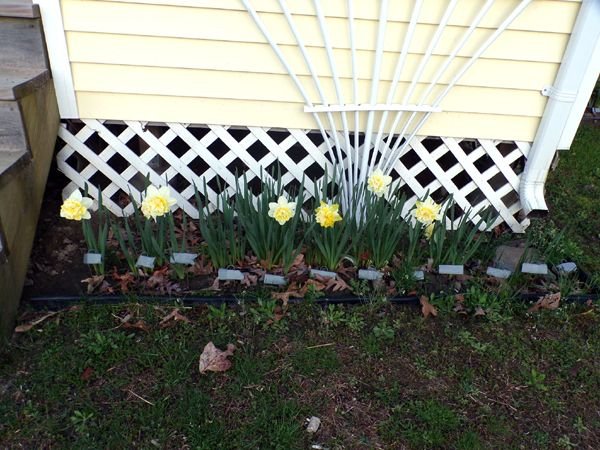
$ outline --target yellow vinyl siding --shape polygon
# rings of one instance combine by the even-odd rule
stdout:
[[[180,97],[80,92],[78,96],[79,107],[94,113],[99,112],[106,113],[108,117],[126,120],[156,121],[155,117],[160,116],[160,122],[174,122],[208,124],[243,124],[247,126],[311,129],[315,128],[312,116],[306,113],[298,114],[292,113],[298,106],[291,107],[284,103],[235,100],[228,102],[214,98]],[[529,117],[519,117],[489,114],[451,113],[432,114],[421,130],[420,135],[475,137],[493,139],[505,139],[506,130],[510,129],[510,139],[527,141],[531,129],[536,129],[539,122],[539,118]],[[485,130],[485,136],[473,129],[473,123]],[[363,125],[366,121],[366,115],[362,114],[360,121]],[[337,125],[340,130],[341,123],[338,116]]]
[[[303,99],[239,0],[132,0],[128,1],[62,0],[61,4],[79,111],[82,118],[116,119],[300,128],[316,128],[312,115],[303,112]],[[532,141],[547,100],[539,91],[553,82],[579,8],[579,1],[535,0],[469,70],[441,104],[444,113],[433,113],[419,134]],[[303,83],[313,103],[321,103],[295,41],[275,0],[251,0]],[[368,102],[376,36],[378,9],[371,0],[355,1],[361,103]],[[288,2],[307,45],[330,103],[337,103],[329,66],[311,1],[295,0]],[[345,0],[323,2],[346,103],[352,102],[352,72],[347,28]],[[418,102],[421,93],[469,24],[482,2],[473,0],[461,0],[409,103]],[[379,95],[379,102],[385,102],[398,55],[398,49],[410,16],[409,1],[391,0]],[[425,0],[417,33],[394,101],[401,102],[446,4],[437,0]],[[434,91],[438,93],[517,2],[513,0],[499,0],[458,58],[453,63]]]
[[[295,89],[290,77],[286,75],[272,75],[268,77],[255,73],[193,70],[107,65],[80,64],[76,63],[73,67],[76,91],[130,93],[145,95],[163,95],[177,97],[190,97],[250,100],[289,103],[297,103],[293,109],[301,112],[304,104],[300,95]],[[440,106],[446,112],[472,112],[492,114],[517,114],[538,117],[542,114],[546,98],[533,91],[505,90],[464,86],[455,86]],[[310,98],[317,99],[318,94],[312,85],[310,77],[303,76],[299,78],[306,87]],[[385,103],[390,82],[381,82],[378,103]],[[347,98],[351,98],[352,80],[344,79],[340,84]],[[395,103],[401,103],[403,94],[411,83],[399,83]],[[321,80],[322,85],[327,92],[334,93],[334,86],[331,78]],[[367,80],[360,80],[359,91],[365,94],[369,92],[370,84]],[[415,97],[419,97],[427,85],[418,85],[415,91]],[[446,86],[438,86],[434,94]]]
[[[267,44],[242,42],[232,46],[231,42],[172,38],[74,32],[67,32],[67,39],[71,62],[76,63],[89,63],[191,69],[197,69],[256,73],[257,60],[261,61],[260,74],[287,74],[278,60],[272,57],[272,48]],[[489,59],[485,58],[477,61],[457,85],[536,90],[541,83],[552,84],[560,63]],[[319,76],[331,76],[325,48],[311,47],[309,51],[313,63]],[[299,53],[294,46],[281,46],[282,50],[295,72],[300,75],[311,75]],[[336,60],[340,65],[338,73],[341,78],[352,78],[350,49],[334,49]],[[363,63],[358,66],[358,78],[366,80],[371,79],[374,53],[370,51],[359,51],[358,59]],[[398,53],[386,52],[383,59],[381,80],[392,81]],[[422,82],[431,82],[439,65],[445,61],[446,56],[434,56],[422,76]],[[416,71],[421,55],[412,54],[407,57],[406,70],[402,72],[401,81],[411,82],[410,74]],[[450,66],[447,73],[442,76],[440,83],[448,83],[452,76],[468,59],[460,56]]]
[[[509,29],[546,32],[570,33],[578,10],[572,3],[580,3],[581,0],[536,0],[510,25]],[[133,3],[137,4],[204,8],[211,9],[245,11],[241,0],[111,0],[115,3]],[[520,0],[500,0],[493,5],[489,13],[479,25],[483,28],[497,28],[508,13],[517,5]],[[481,3],[475,0],[460,0],[456,9],[449,21],[449,25],[469,26],[471,20],[477,13]],[[392,0],[389,7],[388,22],[409,22],[414,1],[400,0]],[[437,24],[443,13],[444,2],[437,0],[424,0],[419,19],[423,23]],[[360,0],[353,3],[355,18],[377,21],[379,12],[374,0]],[[346,18],[348,0],[326,0],[321,3],[325,16],[331,17]],[[286,2],[293,15],[314,15],[314,8],[311,0],[295,0]],[[259,12],[280,13],[281,11],[277,1],[269,0],[252,0],[251,4]],[[541,15],[549,20],[540,20]]]

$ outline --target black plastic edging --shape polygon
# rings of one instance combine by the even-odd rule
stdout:
[[[112,295],[110,296],[44,296],[32,297],[25,302],[35,309],[54,308],[63,308],[77,304],[108,305],[113,304],[137,302],[144,302],[162,304],[168,304],[179,303],[185,306],[233,304],[239,304],[245,301],[252,301],[252,298],[246,299],[233,296],[188,296],[184,297],[170,296],[140,296]],[[314,300],[314,303],[321,305],[334,304],[353,304],[368,303],[366,297],[350,296],[339,297],[322,297]],[[600,298],[600,294],[592,294],[588,295],[574,295],[561,300],[568,303],[584,303],[590,300],[597,302]],[[415,296],[397,297],[388,299],[389,303],[419,305],[419,297]],[[518,298],[523,301],[531,301],[538,300],[543,294],[523,294]],[[303,299],[289,299],[290,304],[305,302]]]

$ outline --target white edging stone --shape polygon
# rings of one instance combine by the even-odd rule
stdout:
[[[383,278],[383,274],[381,271],[370,269],[359,269],[358,272],[358,278],[362,280],[369,280],[371,281],[380,280]]]
[[[93,253],[89,252],[83,255],[83,264],[90,265],[97,265],[102,263],[102,254],[98,253]]]
[[[547,275],[548,273],[548,268],[547,264],[539,264],[527,263],[523,263],[521,269],[522,273],[536,274]]]
[[[463,275],[464,273],[464,266],[462,265],[440,265],[438,269],[439,274],[454,275]]]
[[[218,279],[222,281],[243,281],[244,277],[243,273],[239,270],[234,269],[218,268]]]
[[[493,277],[502,279],[506,279],[510,277],[512,273],[510,270],[501,269],[493,267],[488,267],[486,273],[488,275]]]
[[[196,259],[198,255],[194,253],[173,253],[170,258],[170,263],[173,264],[194,265]]]

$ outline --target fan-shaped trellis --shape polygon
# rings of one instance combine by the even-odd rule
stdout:
[[[305,112],[312,114],[316,126],[323,135],[331,161],[336,161],[337,175],[349,194],[353,185],[365,183],[369,174],[377,167],[388,174],[395,170],[406,184],[412,187],[409,171],[402,161],[402,157],[410,148],[414,149],[413,140],[430,115],[443,111],[443,100],[470,68],[533,0],[520,0],[506,14],[503,21],[482,40],[474,38],[474,34],[497,0],[483,0],[475,10],[470,24],[453,44],[450,53],[444,59],[432,58],[444,37],[444,33],[459,1],[449,0],[414,71],[408,75],[411,82],[400,87],[400,78],[406,79],[408,68],[406,63],[419,23],[424,0],[414,0],[409,22],[401,39],[391,44],[385,39],[390,9],[390,0],[371,2],[379,12],[374,63],[368,92],[359,91],[358,68],[363,62],[357,49],[357,36],[353,0],[348,0],[346,4],[348,40],[350,44],[352,73],[351,92],[345,92],[343,81],[338,74],[340,62],[336,60],[332,43],[332,34],[320,0],[313,0],[314,14],[329,63],[330,73],[328,77],[319,76],[306,44],[308,36],[304,36],[286,0],[277,0],[308,70],[314,89],[304,84],[288,62],[278,43],[250,0],[242,0],[243,4],[285,68],[305,102]],[[381,83],[383,58],[396,58],[392,83]],[[460,198],[460,190],[442,173],[436,173],[447,191]],[[459,66],[452,64],[467,45],[473,48],[472,55]],[[323,86],[331,78],[335,88],[336,98],[328,98]],[[428,155],[422,153],[422,160],[427,168],[436,172]],[[422,81],[425,70],[433,70],[434,74],[428,84]],[[493,200],[496,195],[490,195],[489,199],[494,207],[499,208],[499,202]],[[361,125],[361,112],[366,113],[366,124]],[[349,198],[344,198],[343,208],[350,207]],[[520,227],[512,219],[511,225],[516,232]],[[313,99],[308,93],[314,90],[318,95]],[[358,135],[364,128],[364,142]],[[441,83],[442,79],[449,78],[450,82]],[[505,216],[507,211],[499,209],[500,213]],[[474,179],[479,177],[473,172]]]

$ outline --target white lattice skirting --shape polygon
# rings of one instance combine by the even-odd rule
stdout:
[[[90,196],[97,198],[97,187],[101,189],[104,205],[116,215],[131,214],[130,193],[138,201],[148,176],[153,185],[169,183],[180,206],[192,217],[198,216],[194,198],[194,184],[202,191],[206,181],[209,201],[214,202],[218,193],[226,191],[229,196],[234,196],[237,177],[246,174],[253,193],[259,193],[261,168],[264,178],[275,174],[280,166],[285,190],[296,190],[304,176],[307,195],[312,196],[315,186],[326,170],[332,174],[332,164],[321,134],[312,130],[286,130],[251,127],[199,126],[177,123],[149,124],[133,121],[82,120],[63,123],[58,135],[63,142],[57,155],[58,168],[71,180],[64,190],[65,195],[88,184]],[[498,223],[504,222],[515,232],[522,232],[528,224],[527,219],[520,219],[519,185],[530,144],[521,142],[415,136],[403,154],[396,162],[391,175],[401,179],[402,188],[409,198],[408,207],[428,193],[438,202],[451,193],[462,211],[493,206],[499,214]]]

